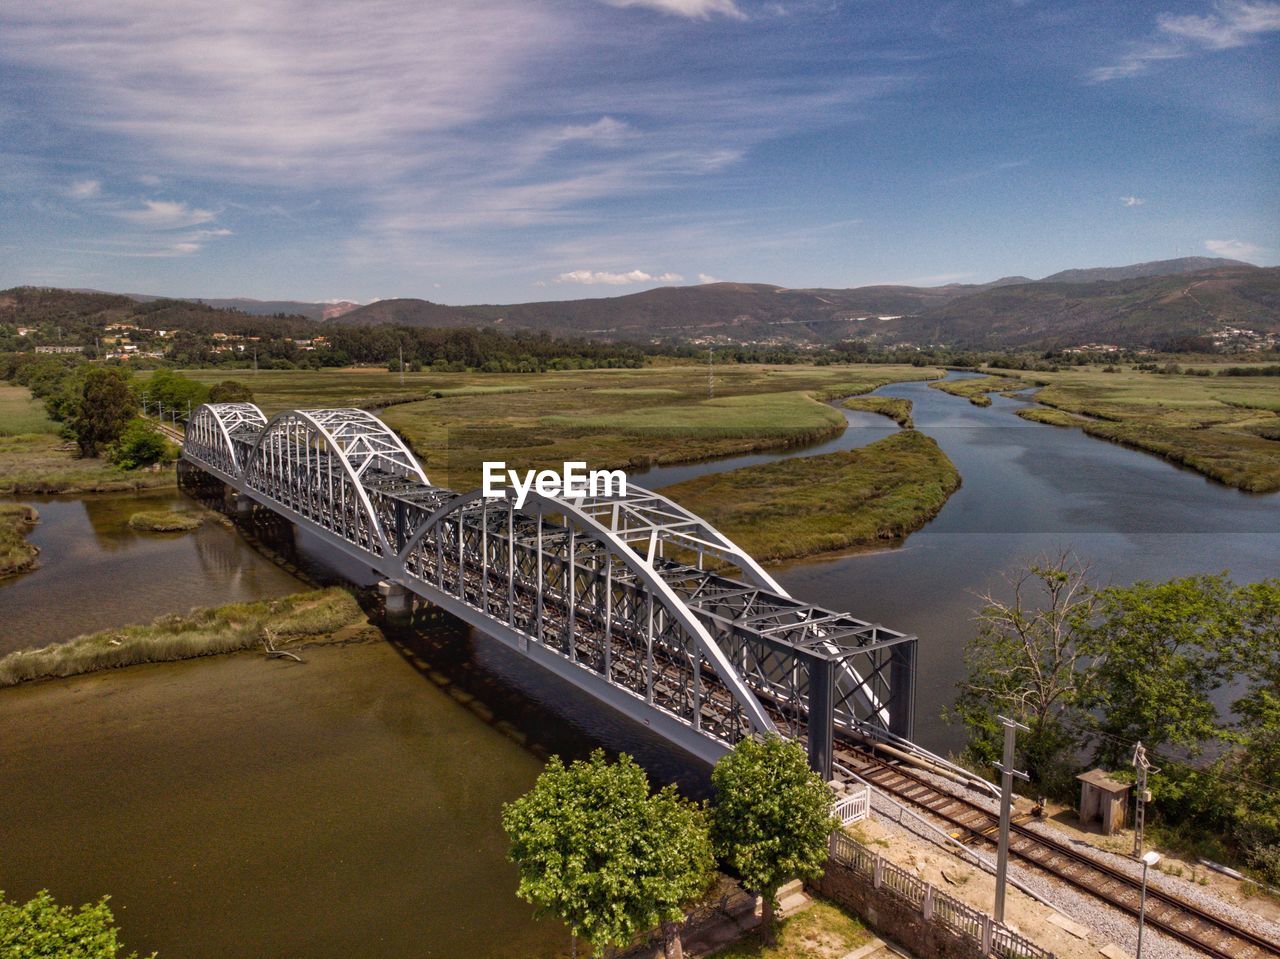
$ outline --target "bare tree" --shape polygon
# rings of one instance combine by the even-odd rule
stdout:
[[[1092,665],[1080,641],[1096,611],[1099,599],[1090,577],[1090,566],[1067,548],[1054,555],[1042,556],[1005,574],[1006,589],[979,594],[982,606],[975,617],[979,630],[966,649],[967,674],[951,714],[971,728],[970,757],[985,765],[998,759],[999,735],[998,713],[1025,723],[1032,731],[1020,739],[1021,752],[1034,781],[1055,788],[1067,752],[1079,745],[1076,721],[1086,714]]]

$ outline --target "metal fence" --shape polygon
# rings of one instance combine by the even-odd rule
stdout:
[[[1004,959],[1055,959],[1054,954],[994,920],[991,916],[937,889],[911,873],[875,853],[841,831],[831,835],[829,852],[831,860],[868,882],[873,887],[909,904],[919,912],[925,921],[939,924],[971,943],[984,955]]]

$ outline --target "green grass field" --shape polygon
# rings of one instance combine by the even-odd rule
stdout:
[[[175,485],[175,472],[171,466],[154,472],[149,470],[129,471],[120,470],[104,459],[80,459],[71,445],[58,435],[58,426],[45,415],[43,402],[33,399],[25,387],[0,384],[0,494],[28,494],[123,491]]]
[[[940,370],[907,366],[773,367],[756,365],[716,367],[713,399],[708,399],[705,366],[667,363],[636,370],[596,370],[517,375],[423,373],[400,375],[378,370],[273,371],[234,374],[253,389],[256,401],[269,415],[284,409],[340,405],[383,407],[379,415],[410,442],[433,482],[462,489],[479,484],[483,460],[504,460],[514,469],[556,468],[566,460],[584,460],[596,468],[632,468],[780,448],[836,435],[844,427],[843,417],[820,400],[866,392],[892,381],[938,377]],[[194,371],[188,374],[207,383],[227,378],[223,371]]]
[[[778,561],[901,539],[936,515],[960,483],[959,472],[931,438],[910,429],[892,435],[860,449],[777,461],[768,464],[704,476],[665,488],[664,493],[713,524],[760,561]]]
[[[0,437],[4,437],[37,434],[57,434],[58,425],[46,416],[43,403],[33,399],[27,388],[0,382]]]
[[[1130,370],[1108,373],[1094,366],[1053,373],[1010,373],[1024,382],[1043,385],[1034,399],[1057,411],[1075,415],[1075,419],[1057,418],[1052,423],[1078,426],[1091,435],[1156,453],[1229,485],[1253,492],[1280,491],[1280,421],[1280,381],[1272,377],[1210,377],[1156,374]],[[1051,421],[1028,413],[1028,418]]]

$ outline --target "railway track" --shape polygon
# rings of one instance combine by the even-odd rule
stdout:
[[[956,829],[960,840],[998,841],[999,816],[973,802],[939,788],[912,771],[861,750],[839,748],[837,758],[865,780],[898,799],[914,804]],[[1044,836],[1025,827],[1026,817],[1018,817],[1011,826],[1009,850],[1014,856],[1123,911],[1137,917],[1141,892],[1139,880],[1072,847],[1071,843]],[[1181,898],[1149,885],[1147,891],[1146,922],[1151,926],[1218,959],[1275,959],[1280,956],[1280,945]]]

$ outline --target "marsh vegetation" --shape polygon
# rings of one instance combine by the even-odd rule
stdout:
[[[666,488],[664,493],[709,521],[760,561],[777,561],[898,540],[922,526],[942,508],[950,494],[960,486],[960,474],[932,438],[908,429],[854,450],[782,460],[760,466],[707,475]]]
[[[164,662],[239,651],[259,647],[267,640],[279,649],[351,634],[367,620],[353,596],[344,589],[332,588],[295,594],[281,599],[197,609],[188,613],[161,616],[151,623],[103,631],[33,650],[21,650],[0,658],[0,686],[9,686],[32,680],[72,676],[94,671],[146,663]]]

